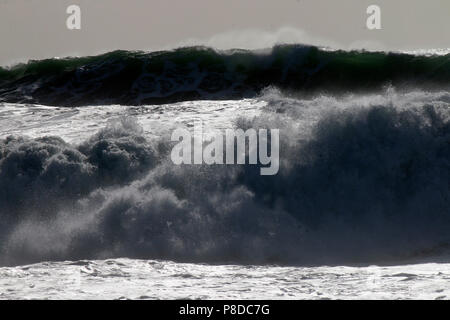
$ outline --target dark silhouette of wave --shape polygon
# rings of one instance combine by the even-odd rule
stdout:
[[[232,50],[220,51],[204,47],[191,47],[174,50],[148,53],[140,52],[117,51],[97,56],[34,61],[9,68],[0,68],[0,101],[65,106],[113,104],[134,105],[168,103],[186,100],[209,99],[237,99],[257,96],[263,88],[271,86],[305,95],[320,93],[337,94],[380,91],[386,86],[392,86],[399,90],[417,88],[428,90],[447,89],[450,83],[450,55],[425,56],[399,53],[347,51],[328,51],[313,46],[295,45],[281,45],[265,51]]]

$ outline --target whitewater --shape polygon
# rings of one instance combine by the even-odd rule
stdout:
[[[397,54],[328,52],[298,46],[275,48],[271,53],[235,51],[220,54],[201,48],[147,55],[118,52],[96,57],[37,62],[0,70],[0,298],[99,299],[359,299],[448,299],[450,225],[450,105],[448,56],[420,56]],[[179,126],[191,128],[194,120],[201,120],[208,130],[233,128],[280,129],[280,171],[273,177],[260,177],[258,166],[174,165],[170,160],[170,133]]]
[[[109,259],[107,260],[88,260],[57,262],[48,262],[11,268],[0,268],[0,299],[113,299],[117,300],[194,299],[278,299],[286,300],[299,299],[419,299],[448,300],[450,292],[450,280],[449,264],[430,263],[395,266],[367,266],[363,267],[347,266],[293,267],[267,266],[217,265],[178,263],[167,261],[127,259]]]

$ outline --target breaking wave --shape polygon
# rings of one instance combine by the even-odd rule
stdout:
[[[252,51],[246,50],[235,50],[219,51],[204,47],[191,47],[174,50],[148,53],[140,52],[117,51],[93,57],[51,59],[20,64],[10,68],[0,68],[0,102],[29,103],[63,106],[114,104],[133,105],[169,103],[187,100],[208,99],[237,99],[257,96],[264,87],[271,86],[305,95],[314,95],[318,93],[339,94],[383,91],[386,86],[392,86],[398,90],[418,88],[429,90],[447,89],[450,83],[450,55],[419,55],[399,53],[324,50],[317,47],[298,45],[279,45],[267,50]]]
[[[166,137],[150,140],[136,122],[131,119],[114,122],[81,144],[72,145],[57,137],[30,138],[22,137],[8,137],[0,142],[0,263],[5,265],[47,260],[86,259],[120,257],[163,259],[194,262],[227,263],[331,264],[399,260],[436,253],[446,249],[450,243],[450,100],[448,93],[411,95],[405,100],[378,98],[371,96],[353,97],[351,106],[344,100],[324,96],[309,100],[296,100],[269,89],[263,98],[269,102],[264,113],[253,119],[237,119],[238,127],[280,128],[280,170],[277,176],[260,176],[256,166],[174,166],[168,156],[171,144]],[[304,122],[307,112],[313,113],[317,120]]]

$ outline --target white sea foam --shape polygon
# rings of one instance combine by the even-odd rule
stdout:
[[[449,299],[450,295],[450,265],[433,263],[397,266],[333,267],[291,267],[189,264],[150,260],[110,259],[108,260],[88,260],[69,262],[49,262],[18,267],[0,268],[0,287],[8,289],[0,292],[0,299],[194,299],[345,299]]]

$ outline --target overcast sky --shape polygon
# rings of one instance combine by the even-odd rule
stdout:
[[[392,50],[406,50],[440,48],[450,48],[450,0],[163,0],[0,0],[0,65],[7,65],[20,61],[58,56],[95,54],[116,49],[129,49],[154,50],[201,43],[221,48],[234,47],[254,48],[271,46],[275,42],[299,42],[343,48],[358,48]],[[367,30],[366,25],[366,9],[371,4],[380,5],[382,12],[382,30]],[[67,30],[66,25],[66,9],[71,3],[81,6],[81,30]]]

